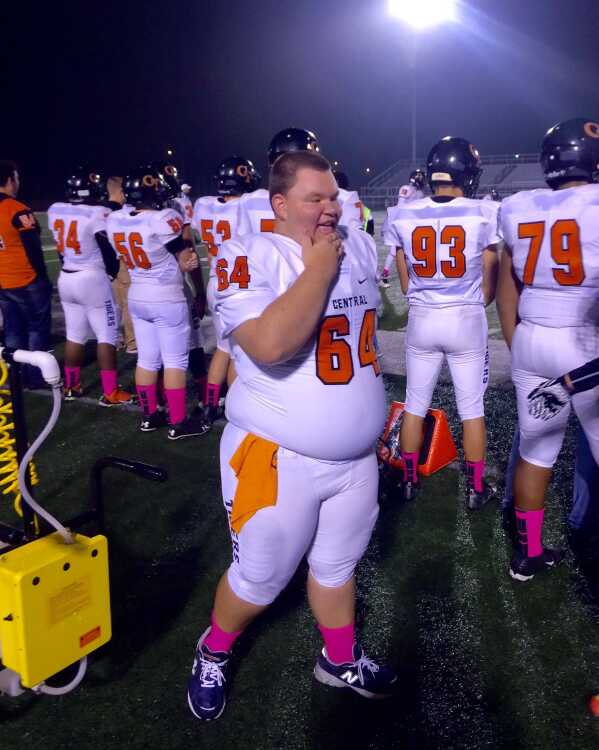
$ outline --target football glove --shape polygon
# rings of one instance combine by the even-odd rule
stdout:
[[[563,378],[546,380],[528,394],[528,410],[530,415],[534,418],[546,421],[557,415],[569,402],[571,398],[571,394],[566,388],[564,384]]]

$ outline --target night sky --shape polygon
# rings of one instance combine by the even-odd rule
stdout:
[[[264,172],[266,147],[274,132],[291,125],[315,130],[327,158],[339,160],[355,186],[367,183],[366,166],[376,172],[410,153],[410,72],[407,68],[408,32],[386,13],[386,0],[258,0],[142,2],[96,2],[28,3],[0,11],[3,42],[2,88],[5,108],[0,119],[0,158],[16,158],[24,175],[23,199],[60,198],[64,175],[79,161],[120,175],[138,162],[162,157],[169,146],[196,194],[210,188],[210,177],[220,160],[234,153],[251,158]],[[599,0],[471,0],[460,7],[461,22],[425,32],[418,40],[418,152],[424,155],[432,143],[448,133],[470,138],[484,154],[535,151],[545,130],[556,121],[580,115],[599,119]]]

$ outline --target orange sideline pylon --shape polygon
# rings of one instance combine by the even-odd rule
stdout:
[[[429,409],[424,424],[424,436],[419,458],[418,472],[424,476],[429,476],[438,471],[457,459],[458,455],[444,411],[439,409]],[[399,440],[400,429],[405,406],[402,402],[392,401],[382,439],[378,449],[378,457],[392,468],[397,471],[403,468],[403,462],[400,455]]]

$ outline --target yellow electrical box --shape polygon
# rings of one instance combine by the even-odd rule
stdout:
[[[19,674],[24,687],[33,687],[85,656],[110,640],[111,630],[107,538],[101,535],[90,537],[74,533],[75,544],[67,544],[57,532],[0,555],[0,637],[1,659],[4,665]]]

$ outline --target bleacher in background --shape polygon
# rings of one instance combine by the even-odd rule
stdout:
[[[482,196],[494,188],[502,198],[522,190],[546,187],[539,161],[538,154],[485,155],[482,162],[483,171],[478,194]],[[425,158],[416,162],[406,159],[398,161],[376,176],[365,186],[359,189],[360,198],[373,210],[380,210],[396,204],[400,186],[407,183],[411,172],[417,168],[425,168]]]

